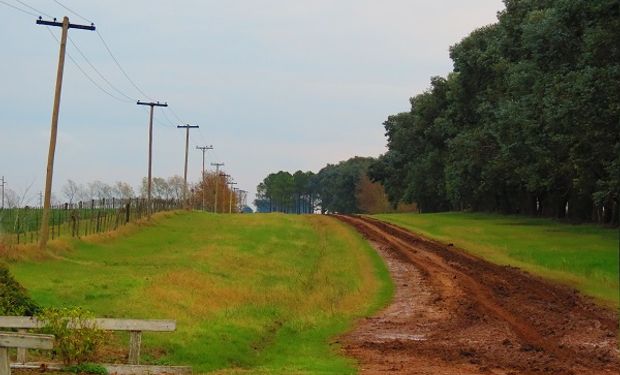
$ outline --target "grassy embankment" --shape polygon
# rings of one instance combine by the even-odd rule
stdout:
[[[570,285],[608,305],[617,306],[619,301],[619,230],[590,225],[572,225],[545,219],[535,219],[516,216],[507,216],[471,213],[440,213],[438,214],[391,214],[375,215],[374,217],[399,225],[413,231],[444,242],[448,242],[495,263],[515,266],[544,277]]]
[[[219,373],[355,373],[355,363],[342,355],[329,341],[351,327],[355,319],[369,314],[388,303],[392,293],[392,285],[387,270],[379,257],[356,232],[334,219],[320,216],[252,215],[218,215],[198,213],[175,213],[156,220],[156,224],[135,229],[126,228],[114,237],[103,235],[86,240],[71,240],[70,249],[55,259],[20,261],[11,265],[11,270],[36,301],[46,306],[83,306],[100,316],[146,318],[171,318],[177,320],[177,332],[147,334],[143,337],[147,362],[155,352],[159,358],[150,362],[193,365],[196,373],[215,371]]]

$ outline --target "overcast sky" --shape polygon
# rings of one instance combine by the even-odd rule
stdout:
[[[127,74],[149,98],[143,96],[121,73],[96,32],[73,29],[68,33],[75,44],[101,74],[130,100],[107,85],[85,60],[70,41],[67,50],[85,72],[116,99],[96,88],[68,58],[65,70],[53,188],[57,193],[68,178],[81,183],[126,181],[138,188],[141,178],[146,175],[148,116],[145,107],[135,106],[135,99],[167,101],[171,109],[155,109],[153,175],[165,177],[183,173],[184,131],[175,127],[180,124],[200,125],[200,131],[192,130],[190,144],[190,180],[199,180],[202,154],[194,146],[212,144],[216,150],[207,152],[207,163],[222,162],[241,188],[254,193],[256,185],[269,173],[281,170],[314,170],[353,156],[378,156],[386,150],[382,123],[388,115],[409,110],[408,98],[425,90],[432,75],[445,75],[453,68],[447,49],[473,30],[496,21],[496,13],[504,8],[501,0],[297,0],[213,1],[199,0],[169,1],[123,0],[89,1],[65,0],[61,2],[84,18],[77,17],[52,0],[21,0],[38,11],[27,8],[16,0],[1,0],[0,43],[3,47],[0,74],[0,175],[5,175],[8,187],[19,192],[32,183],[31,196],[37,196],[44,184],[52,104],[58,56],[58,43],[45,27],[36,25],[34,14],[61,18],[66,14],[73,23],[93,23]],[[33,16],[12,9],[3,2],[20,7]],[[60,28],[50,28],[58,39]]]

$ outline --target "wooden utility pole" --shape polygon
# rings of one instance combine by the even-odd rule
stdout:
[[[201,181],[202,187],[202,199],[201,208],[204,212],[205,208],[206,192],[205,170],[205,155],[207,150],[212,150],[213,146],[211,145],[209,146],[196,146],[196,150],[197,149],[202,151],[202,170],[201,174],[202,182]]]
[[[187,194],[188,190],[187,185],[188,159],[189,137],[189,130],[193,128],[199,128],[199,126],[186,124],[187,125],[180,125],[176,128],[182,128],[186,129],[185,155],[184,172],[184,179],[183,196],[183,200],[185,208],[189,210],[190,206],[188,201]]]
[[[4,204],[5,198],[4,200],[5,194],[5,189],[6,181],[4,176],[2,176],[1,183],[1,193],[2,195],[1,200],[1,204],[0,209],[4,209]]]
[[[232,199],[234,187],[232,186],[237,184],[238,183],[230,181],[232,182],[227,183],[230,185],[229,208],[229,214],[233,213],[232,212]]]
[[[68,17],[65,16],[62,23],[56,22],[56,18],[52,21],[45,21],[40,18],[35,23],[39,25],[62,27],[62,29],[55,92],[51,125],[51,130],[46,176],[45,195],[41,223],[39,248],[42,250],[46,248],[49,234],[49,216],[51,204],[51,199],[54,161],[57,136],[58,121],[59,115],[62,86],[68,30],[71,28],[94,31],[96,27],[92,24],[89,26],[83,25],[71,24]]]
[[[238,190],[239,196],[238,200],[239,206],[239,212],[242,212],[243,207],[245,206],[245,202],[247,191],[242,189],[240,189]]]
[[[144,102],[138,101],[136,105],[145,105],[150,106],[149,131],[149,137],[148,160],[148,165],[147,188],[147,218],[150,219],[152,211],[151,197],[152,181],[152,157],[153,121],[153,117],[154,107],[168,107],[167,103],[153,102]]]
[[[220,177],[219,168],[225,164],[223,163],[211,163],[211,165],[216,167],[216,179],[214,205],[214,213],[217,213],[218,193],[219,177]]]

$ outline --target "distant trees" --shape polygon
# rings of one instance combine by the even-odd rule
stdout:
[[[180,176],[176,175],[167,178],[157,177],[152,177],[151,193],[151,197],[155,199],[170,199],[181,200],[183,196],[184,179]],[[141,197],[146,197],[148,189],[148,179],[143,177],[140,192]]]
[[[283,171],[269,174],[257,187],[257,197],[254,202],[258,212],[278,212],[302,214],[307,213],[313,213],[319,209],[323,213],[329,212],[350,213],[374,213],[395,211],[388,200],[384,190],[380,184],[370,181],[367,174],[368,167],[374,163],[376,159],[364,157],[355,157],[337,164],[329,164],[317,173],[297,171],[293,174]],[[409,206],[404,209],[413,210],[416,206]]]
[[[109,200],[113,198],[122,199],[130,199],[135,197],[135,193],[132,187],[127,182],[118,181],[113,185],[97,180],[87,184],[79,184],[70,179],[61,187],[61,191],[63,199],[59,200],[55,203],[60,203],[60,202],[72,204],[80,201],[85,202],[93,199],[98,200],[104,199]]]
[[[317,195],[314,183],[314,173],[310,172],[297,171],[293,174],[283,171],[269,174],[257,187],[257,194],[254,202],[258,212],[275,212],[294,213],[301,214],[314,212],[316,204]]]
[[[498,23],[475,31],[450,49],[455,71],[445,78],[433,77],[429,91],[411,98],[411,111],[388,117],[385,125],[389,151],[368,169],[370,178],[383,184],[391,202],[417,202],[423,212],[463,209],[516,213],[618,224],[620,207],[620,3],[616,0],[506,0],[506,10],[500,13]]]
[[[215,172],[205,172],[204,176],[204,180],[191,187],[191,203],[194,208],[214,212],[215,208],[216,191],[217,189],[217,212],[221,213],[225,213],[229,212],[232,204],[232,212],[239,212],[239,198],[238,194],[231,190],[230,184],[228,185],[229,179],[223,172],[219,174]]]

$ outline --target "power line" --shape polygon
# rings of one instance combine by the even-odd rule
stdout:
[[[147,98],[151,100],[153,100],[152,98],[145,94],[129,76],[123,68],[116,57],[114,55],[106,42],[103,37],[101,33],[97,30],[96,32],[108,53],[124,76],[137,91],[142,95]]]
[[[39,15],[28,11],[20,8],[16,6],[6,2],[2,0],[0,0],[0,4],[1,3],[16,10],[33,17],[38,17]]]
[[[109,87],[127,99],[127,102],[134,102],[135,100],[136,99],[132,98],[114,86],[91,62],[85,55],[69,35],[69,39],[72,44],[88,64],[97,74],[101,79],[107,83]]]
[[[71,55],[72,54],[67,53],[67,56],[84,76],[97,88],[104,93],[109,96],[120,102],[127,103],[128,101],[124,99],[118,97],[106,90],[102,87],[93,79],[88,74],[80,65]],[[49,27],[47,27],[48,31],[55,41],[59,42],[58,38],[55,36]]]
[[[35,8],[20,0],[14,0],[26,7],[34,11],[39,13],[39,15],[43,15],[49,18],[53,18],[53,17]]]
[[[80,18],[92,24],[93,22],[76,12],[71,9],[60,2],[56,0],[53,1],[71,13]],[[15,1],[19,1],[21,4],[21,1],[17,0]]]
[[[174,116],[179,122],[183,122],[183,121],[174,110],[175,109],[169,108],[171,112]]]
[[[174,127],[175,125],[170,119],[166,113],[166,111],[161,111],[161,112],[166,120],[170,125]],[[166,107],[169,108],[171,107]]]

